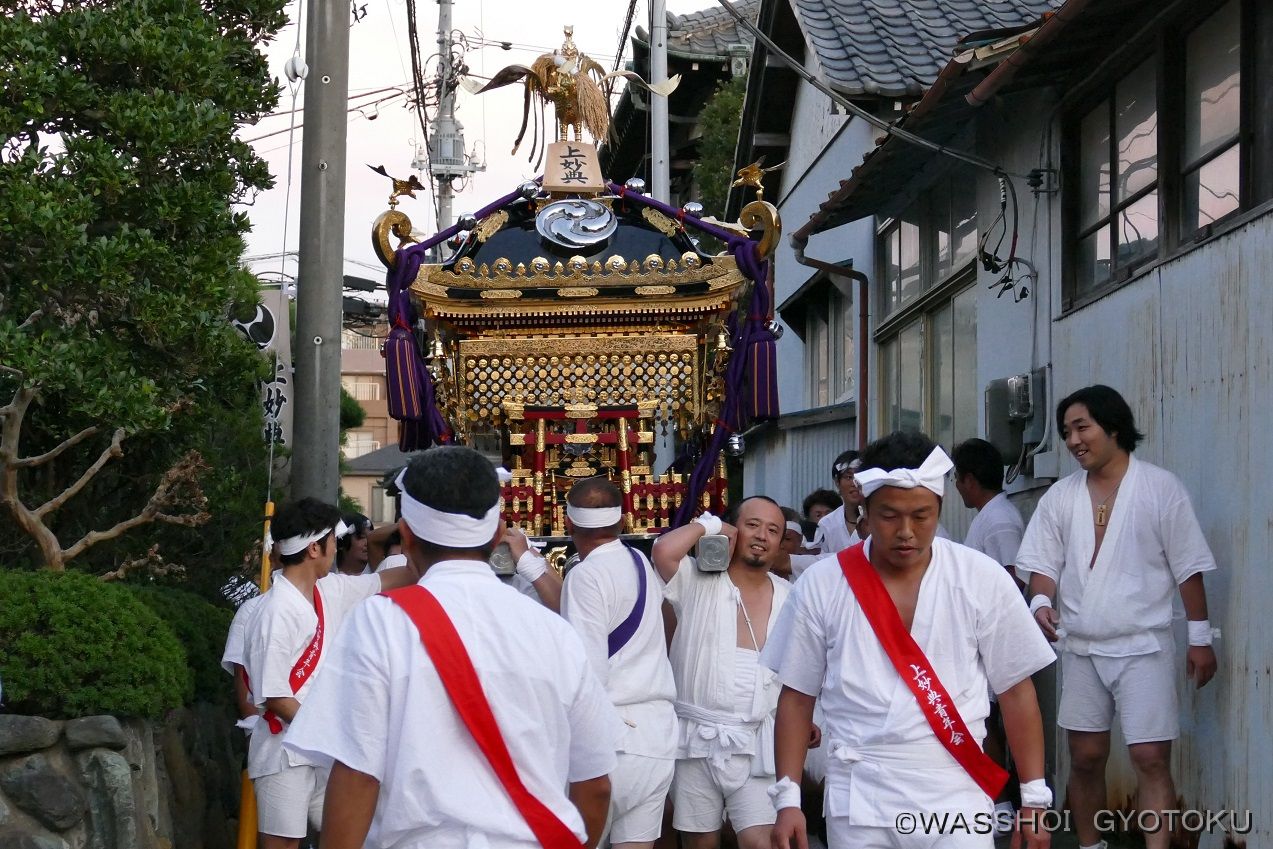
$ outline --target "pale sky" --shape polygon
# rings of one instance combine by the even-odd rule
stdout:
[[[472,48],[465,58],[472,74],[488,77],[507,64],[529,64],[537,56],[561,46],[563,24],[573,24],[577,47],[607,68],[611,67],[628,3],[621,0],[455,0],[452,26],[467,36]],[[390,183],[366,166],[383,164],[390,174],[404,179],[410,174],[416,144],[423,142],[415,115],[405,108],[402,96],[349,114],[344,273],[381,281],[384,271],[371,249],[370,224],[387,206]],[[518,84],[479,96],[459,90],[456,116],[463,125],[467,148],[487,165],[456,194],[453,213],[473,212],[535,175],[528,160],[530,134],[516,157],[509,155],[521,119],[523,90]],[[304,112],[297,112],[289,206],[287,184],[292,94],[286,87],[274,115],[240,129],[240,138],[251,141],[276,178],[275,188],[260,195],[247,211],[254,227],[248,238],[248,258],[296,251],[300,213],[301,159]],[[356,0],[367,14],[350,30],[350,106],[394,95],[392,91],[361,97],[356,94],[408,83],[411,76],[404,0]],[[292,21],[266,49],[272,74],[285,82],[282,70],[297,44],[297,1],[287,8]],[[432,190],[402,200],[399,209],[411,217],[415,230],[435,233]],[[435,56],[438,5],[430,0],[418,0],[421,52],[426,58]],[[255,260],[249,263],[257,272],[297,273],[294,257]],[[714,0],[666,0],[669,11],[683,13],[714,6]],[[480,32],[489,40],[513,42],[514,50],[476,46]],[[649,0],[640,0],[633,26],[646,25]],[[304,108],[304,87],[299,90],[294,108]],[[427,61],[427,78],[434,76],[436,57]],[[286,245],[283,238],[285,212],[288,219]],[[322,72],[311,66],[311,80]],[[624,49],[630,57],[630,38]]]

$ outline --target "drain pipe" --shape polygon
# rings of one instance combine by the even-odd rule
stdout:
[[[867,419],[868,395],[868,323],[869,279],[865,274],[853,268],[851,264],[843,265],[807,257],[804,252],[808,240],[799,238],[798,234],[793,234],[791,242],[797,262],[802,265],[834,275],[847,277],[858,282],[860,291],[858,317],[858,388],[855,414],[857,431],[858,450],[864,449],[868,441],[868,423]]]

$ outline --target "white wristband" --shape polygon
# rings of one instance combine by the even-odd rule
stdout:
[[[533,583],[545,574],[547,570],[547,561],[533,549],[529,549],[519,557],[516,566],[516,573],[529,582]]]
[[[1191,647],[1195,646],[1202,647],[1212,645],[1213,639],[1213,631],[1209,620],[1190,620],[1187,622],[1188,634],[1188,643]]]
[[[1041,594],[1037,594],[1030,600],[1029,609],[1033,616],[1039,609],[1044,607],[1051,608],[1053,607],[1051,600],[1045,595]]]
[[[1020,791],[1021,807],[1026,808],[1047,809],[1051,807],[1053,802],[1053,795],[1045,780],[1041,778],[1020,784]]]
[[[785,808],[801,808],[801,788],[788,777],[785,777],[768,788],[767,793],[771,800],[775,811],[780,811]]]
[[[705,512],[694,520],[704,528],[706,535],[717,535],[721,533],[722,527],[722,520],[709,512]]]

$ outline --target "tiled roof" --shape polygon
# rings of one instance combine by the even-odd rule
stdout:
[[[957,40],[981,30],[1001,30],[1028,24],[1060,6],[1060,0],[791,0],[803,32],[817,54],[820,65],[830,85],[849,96],[872,95],[888,97],[917,96],[928,88],[955,53]]]
[[[667,43],[669,53],[691,58],[707,60],[728,60],[730,46],[743,45],[750,49],[754,40],[754,36],[723,8],[715,3],[710,7],[694,12],[682,14],[667,13],[668,36]],[[733,0],[732,7],[755,23],[760,10],[761,0]],[[644,44],[649,42],[649,34],[642,26],[636,29],[636,39]]]

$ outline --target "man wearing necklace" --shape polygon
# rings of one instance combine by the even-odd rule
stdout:
[[[1113,717],[1116,711],[1138,780],[1138,810],[1165,810],[1177,806],[1170,768],[1171,743],[1179,734],[1176,686],[1176,650],[1171,628],[1173,594],[1179,592],[1189,624],[1185,675],[1199,689],[1213,677],[1217,666],[1202,574],[1217,568],[1183,485],[1172,473],[1131,456],[1143,437],[1125,400],[1112,388],[1096,384],[1068,395],[1057,407],[1057,428],[1081,469],[1052,486],[1042,498],[1028,526],[1016,561],[1019,570],[1030,573],[1030,608],[1045,636],[1062,647],[1061,701],[1056,722],[1067,731],[1071,762],[1068,797],[1082,849],[1103,847],[1093,815],[1107,805],[1105,773]],[[1170,836],[1165,830],[1145,835],[1147,849],[1165,849]]]
[[[823,516],[819,521],[819,526],[822,531],[824,552],[829,554],[838,552],[855,544],[860,541],[857,527],[859,523],[863,501],[861,491],[854,478],[854,472],[861,464],[858,450],[846,450],[836,458],[832,466],[832,478],[843,501],[840,506]]]
[[[773,781],[773,722],[779,689],[772,673],[758,665],[758,656],[792,587],[770,570],[785,554],[779,549],[786,523],[780,507],[768,497],[754,496],[737,504],[736,524],[727,524],[710,514],[662,535],[653,546],[652,560],[679,621],[669,652],[679,701],[675,705],[681,724],[673,793],[674,827],[682,833],[687,849],[717,847],[721,825],[727,815],[737,835],[740,849],[768,849],[775,812],[765,791]],[[700,571],[690,552],[704,535],[723,533],[732,540],[728,570],[714,573]]]

